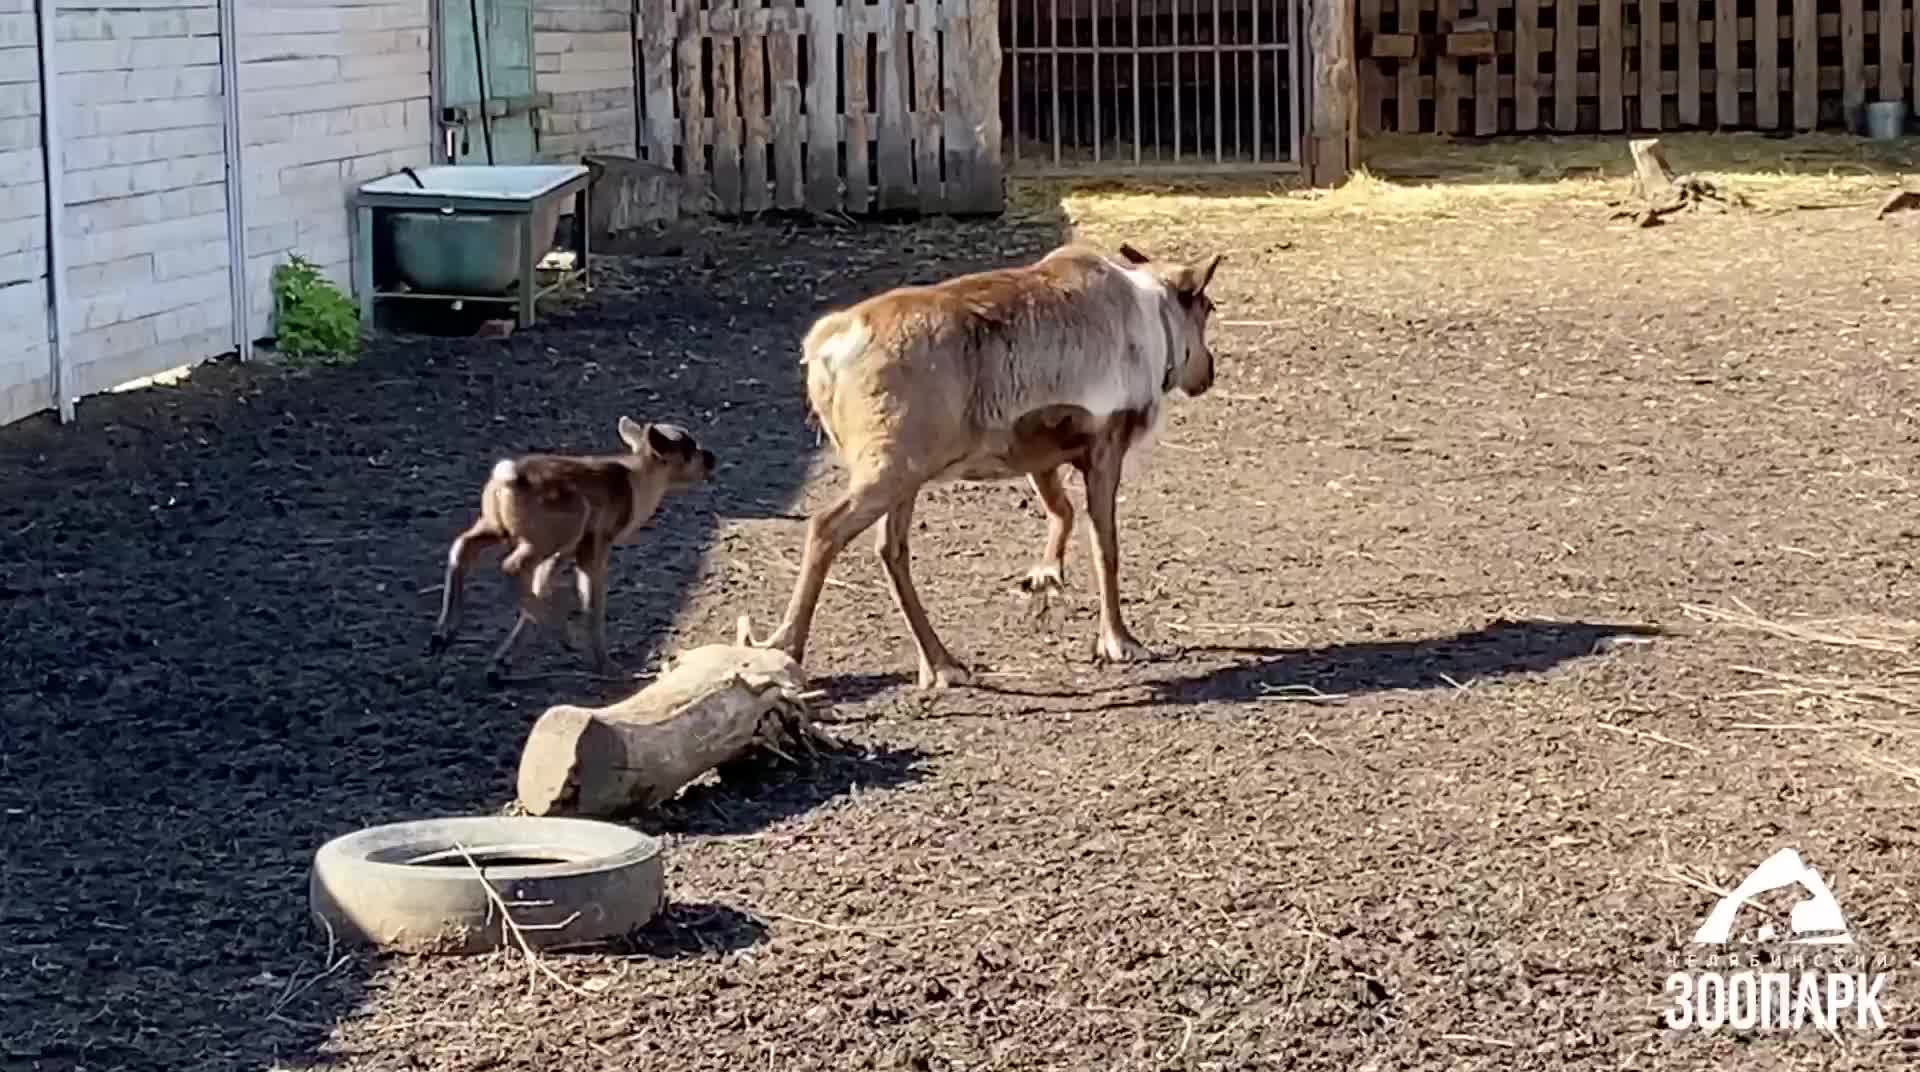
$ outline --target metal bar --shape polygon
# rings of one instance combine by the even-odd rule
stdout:
[[[1221,91],[1223,54],[1220,47],[1221,33],[1220,8],[1219,0],[1213,0],[1213,29],[1212,38],[1214,61],[1214,127],[1216,164],[1224,161],[1223,113]]]
[[[1251,59],[1252,72],[1251,87],[1253,129],[1252,136],[1253,150],[1252,159],[1257,163],[1262,160],[1261,145],[1261,85],[1262,57],[1256,52]],[[1263,0],[1253,0],[1252,5],[1251,43],[1257,46],[1261,43],[1259,13]]]
[[[244,216],[244,142],[241,129],[242,91],[239,81],[238,42],[236,11],[238,0],[219,0],[218,8],[221,74],[223,94],[224,167],[228,244],[232,340],[239,360],[244,361],[252,357],[251,299],[247,268],[246,230]]]
[[[1276,53],[1288,51],[1286,44],[1245,44],[1224,46],[1217,50],[1223,53],[1251,53],[1255,52]],[[1172,53],[1199,55],[1209,54],[1211,50],[1203,48],[1198,49],[1186,46],[1143,46],[1139,51],[1146,55]],[[1062,46],[1057,50],[1062,56],[1089,55],[1095,50],[1089,46]],[[1038,50],[1043,54],[1053,50]],[[1110,52],[1110,48],[1102,51]]]
[[[1173,106],[1173,132],[1172,159],[1177,161],[1181,156],[1183,119],[1181,105],[1180,79],[1179,21],[1178,14],[1179,0],[1170,0],[1170,27],[1174,44],[1166,50],[1170,57],[1172,70]]]
[[[1290,122],[1291,160],[1297,167],[1301,162],[1302,133],[1301,129],[1302,95],[1300,84],[1300,50],[1295,46],[1299,40],[1299,9],[1304,0],[1287,0],[1289,21],[1288,34],[1286,94],[1290,102]]]
[[[1092,50],[1091,81],[1093,132],[1093,150],[1095,163],[1099,163],[1101,158],[1103,134],[1100,103],[1102,89],[1100,81],[1099,66],[1100,51],[1099,38],[1099,13],[1096,0],[1089,0],[1089,18]]]
[[[1061,162],[1059,39],[1060,29],[1059,0],[1051,0],[1051,22],[1049,40],[1052,50],[1052,83],[1051,88],[1052,114],[1053,165],[1058,168]]]
[[[1019,45],[1019,17],[1018,0],[1005,0],[1010,11],[1008,52],[1012,60],[1011,87],[1011,133],[1012,137],[1011,166],[1017,170],[1020,164],[1020,148],[1023,138],[1020,74],[1020,60],[1022,55]]]
[[[63,143],[57,119],[62,107],[57,94],[58,70],[55,64],[55,12],[57,0],[37,0],[39,82],[41,93],[41,128],[47,237],[46,269],[48,278],[49,368],[51,399],[63,424],[75,421],[75,398],[66,365],[69,344],[66,251],[64,240]]]
[[[1133,176],[1263,174],[1290,174],[1302,170],[1296,162],[1273,162],[1257,164],[1241,161],[1218,163],[1203,161],[1182,162],[1176,161],[1149,162],[1136,166],[1124,160],[1108,160],[1096,167],[1088,163],[1054,166],[1040,165],[1030,166],[1017,173],[1021,178],[1068,178],[1093,175],[1121,178]]]
[[[1142,130],[1140,96],[1140,75],[1139,0],[1133,0],[1130,41],[1133,51],[1133,73],[1132,88],[1133,122],[1132,136],[1133,146],[1133,161],[1136,166],[1141,163],[1141,150]]]

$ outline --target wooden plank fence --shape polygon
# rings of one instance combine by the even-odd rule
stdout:
[[[1858,128],[1868,101],[1906,101],[1911,115],[1920,96],[1920,35],[1914,34],[1918,0],[1357,0],[1360,130],[1482,135],[1510,133],[1689,129]]]
[[[712,195],[723,216],[775,209],[849,213],[998,213],[1004,206],[999,99],[1000,47],[995,5],[984,0],[637,0],[636,19],[640,140],[644,158],[673,168]]]

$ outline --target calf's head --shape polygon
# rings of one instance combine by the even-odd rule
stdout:
[[[1154,260],[1130,244],[1123,243],[1118,250],[1129,263],[1153,274],[1168,290],[1178,304],[1175,322],[1179,330],[1175,340],[1181,354],[1174,369],[1173,386],[1178,392],[1191,398],[1209,390],[1214,381],[1214,361],[1206,337],[1206,330],[1215,306],[1206,291],[1223,256],[1215,254],[1198,266]]]
[[[642,466],[656,469],[663,474],[669,488],[682,489],[702,481],[711,476],[716,466],[716,458],[712,451],[700,447],[690,432],[678,425],[659,423],[640,424],[622,415],[618,425],[620,437],[632,453],[639,456]]]

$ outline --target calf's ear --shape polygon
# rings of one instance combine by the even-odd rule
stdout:
[[[620,437],[630,450],[636,453],[641,452],[649,438],[649,429],[624,415],[619,418],[618,429]]]

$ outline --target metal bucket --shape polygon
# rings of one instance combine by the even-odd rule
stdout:
[[[1875,140],[1892,140],[1904,136],[1907,106],[1904,101],[1871,102],[1865,106],[1865,124],[1867,136]]]

